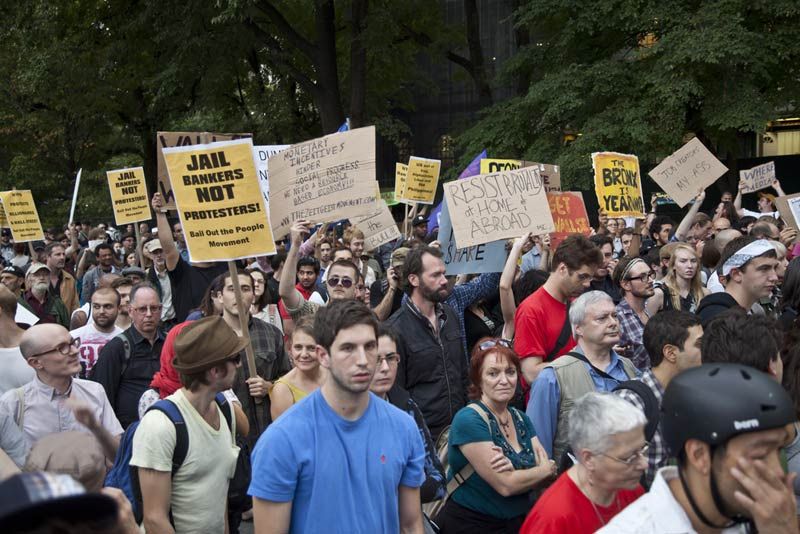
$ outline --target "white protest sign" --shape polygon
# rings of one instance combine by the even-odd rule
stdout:
[[[796,230],[800,231],[800,193],[792,194],[792,195],[777,197],[775,201],[775,205],[786,224],[790,226]]]
[[[505,249],[506,240],[500,240],[464,248],[457,248],[446,199],[444,199],[439,220],[439,228],[438,239],[446,267],[446,274],[450,275],[501,272],[504,267],[507,255]]]
[[[667,158],[647,174],[673,199],[678,206],[683,207],[729,170],[696,138],[694,138]]]
[[[548,233],[556,230],[546,195],[545,186],[538,167],[529,167],[515,170],[475,176],[449,182],[443,185],[458,249],[509,238],[518,237],[527,231],[536,234]]]
[[[74,222],[74,215],[78,193],[81,177],[82,171],[82,167],[78,172],[76,178],[76,182],[74,188],[68,222],[71,224]]]
[[[296,144],[269,158],[269,173],[271,202],[269,211],[275,238],[279,239],[287,235],[293,222],[303,219],[318,223],[367,215],[375,212],[377,208],[375,154],[376,138],[374,125],[330,135]]]
[[[776,179],[776,174],[774,160],[747,170],[740,171],[740,179],[744,184],[743,193],[752,193],[770,187]]]
[[[364,233],[364,249],[368,251],[373,250],[386,243],[402,237],[402,235],[385,201],[381,200],[379,203],[379,210],[366,216],[353,218],[352,223]]]
[[[265,202],[268,206],[269,198],[269,183],[268,158],[291,146],[292,145],[262,145],[253,147],[253,153],[260,186]]]

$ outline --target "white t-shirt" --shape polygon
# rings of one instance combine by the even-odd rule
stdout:
[[[85,371],[83,376],[87,376],[96,363],[101,350],[109,340],[124,331],[115,324],[113,332],[107,333],[102,332],[97,329],[93,320],[91,320],[85,325],[77,329],[70,331],[70,335],[74,338],[80,338],[81,344],[79,351],[81,364]]]
[[[233,442],[232,433],[235,429],[235,418],[231,418],[234,429],[229,428],[224,416],[218,407],[220,427],[217,431],[209,425],[187,400],[181,389],[167,398],[177,405],[185,420],[189,439],[189,446],[185,461],[172,479],[171,508],[176,532],[184,532],[217,534],[225,531],[225,514],[229,481],[234,476],[239,449]],[[161,412],[152,409],[143,418],[134,436],[132,456],[130,465],[171,473],[173,453],[176,441],[175,425]]]
[[[12,348],[0,348],[0,395],[11,389],[18,388],[31,381],[35,375],[33,368],[28,365],[17,346]]]

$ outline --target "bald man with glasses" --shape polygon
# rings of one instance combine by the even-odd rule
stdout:
[[[12,417],[18,426],[22,429],[28,446],[49,434],[70,431],[89,432],[97,438],[107,458],[113,461],[123,430],[115,415],[104,390],[99,384],[73,377],[81,370],[79,355],[80,339],[72,338],[64,326],[56,324],[33,325],[24,333],[20,342],[20,350],[27,363],[36,373],[34,379],[23,386],[6,392],[0,399],[0,411]]]

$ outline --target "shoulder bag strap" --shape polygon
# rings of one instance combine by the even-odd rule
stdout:
[[[24,424],[24,408],[25,404],[24,397],[24,388],[19,386],[16,391],[18,399],[17,418],[17,424],[21,431],[25,432],[23,426]]]
[[[554,348],[545,356],[545,361],[551,361],[558,353],[568,342],[572,334],[572,330],[569,318],[569,313],[570,303],[567,301],[566,308],[566,314],[562,329],[557,339]]]
[[[471,464],[469,462],[457,473],[455,473],[453,477],[447,485],[447,495],[450,495],[472,475],[475,471]],[[479,414],[491,432],[488,414],[485,410],[476,403],[473,403],[466,406]]]
[[[572,352],[566,354],[582,361],[587,364],[598,374],[602,377],[608,379],[620,382],[620,380],[599,369],[590,362],[586,356],[578,352]]]

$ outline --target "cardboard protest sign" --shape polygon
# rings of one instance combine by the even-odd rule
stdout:
[[[41,224],[32,194],[30,190],[14,190],[10,191],[0,192],[0,200],[4,208],[8,225],[11,230],[13,240],[19,243],[31,241],[43,240],[44,237]]]
[[[404,203],[404,197],[407,180],[408,166],[409,165],[397,162],[396,164],[395,183],[395,187],[394,196],[397,202]]]
[[[269,208],[269,183],[268,158],[291,146],[292,145],[265,145],[263,146],[253,146],[253,153],[259,180],[259,184],[268,210]]]
[[[480,161],[480,173],[483,174],[523,168],[537,166],[544,182],[546,191],[548,192],[561,190],[560,170],[557,165],[544,164],[520,160],[498,159],[491,159],[485,158]]]
[[[740,180],[744,182],[743,193],[752,193],[770,187],[776,179],[776,173],[774,160],[747,170],[740,171]]]
[[[783,220],[794,229],[800,231],[800,193],[785,196],[777,197],[775,201],[775,204]]]
[[[144,171],[142,167],[136,167],[110,171],[107,171],[107,175],[116,224],[121,225],[149,220],[151,215]]]
[[[517,170],[476,176],[443,184],[458,249],[508,238],[517,237],[526,232],[540,234],[553,231],[555,228],[547,201],[544,184],[537,166]]]
[[[191,261],[224,261],[273,254],[275,246],[266,209],[253,159],[252,142],[249,138],[208,144],[164,149],[164,155]]]
[[[163,148],[174,147],[181,147],[246,138],[253,138],[251,133],[224,133],[202,132],[157,132],[156,139],[157,174],[158,190],[162,195],[165,208],[171,210],[176,210],[174,196],[171,187],[163,153]]]
[[[443,199],[439,222],[439,228],[438,239],[446,267],[446,274],[450,275],[495,272],[502,272],[506,260],[505,239],[463,248],[457,248],[446,199]]]
[[[2,202],[0,202],[0,228],[5,228],[9,227],[9,223],[6,215],[5,210],[3,207]]]
[[[353,224],[364,233],[364,249],[369,251],[402,236],[386,203],[382,200],[379,204],[379,210],[366,216],[359,217],[352,219]]]
[[[590,235],[591,229],[584,201],[581,192],[555,192],[547,194],[548,202],[555,226],[555,231],[551,233],[551,247],[554,251],[560,242],[570,235],[577,234]]]
[[[441,166],[441,160],[422,158],[411,156],[407,169],[407,179],[403,196],[403,200],[426,204],[433,204],[439,178]]]
[[[635,217],[644,215],[644,207],[638,156],[609,152],[592,153],[595,182],[595,188],[599,205],[611,217],[623,217],[628,216]]]
[[[683,207],[715,181],[728,170],[697,138],[694,138],[664,160],[648,174],[675,202],[679,207]]]
[[[273,229],[277,238],[287,235],[293,222],[302,219],[318,222],[332,221],[375,213],[377,206],[375,187],[376,180],[375,161],[375,128],[371,126],[333,134],[320,138],[296,144],[270,158],[269,167],[271,199],[270,213]]]

